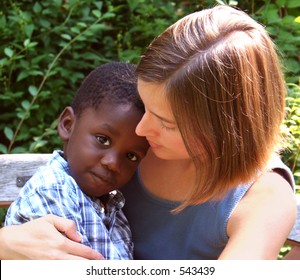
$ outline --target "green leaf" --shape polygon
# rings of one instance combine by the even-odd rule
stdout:
[[[11,58],[13,56],[14,52],[11,48],[6,48],[5,47],[4,52],[7,56]]]
[[[24,100],[24,102],[23,100],[21,104],[24,109],[28,111],[30,108],[30,102],[28,100]]]
[[[33,24],[28,24],[24,26],[24,30],[27,37],[30,38],[31,38],[33,32],[35,27]]]
[[[61,34],[61,37],[69,41],[70,40],[73,38],[68,34]]]
[[[76,27],[73,27],[70,29],[73,33],[78,34],[80,33],[80,30],[78,26],[74,26]]]
[[[51,26],[51,23],[47,20],[43,18],[42,17],[39,21],[41,26],[47,29],[48,28]]]
[[[28,119],[29,115],[28,112],[22,111],[18,111],[20,112],[16,112],[18,113],[16,114],[18,118],[22,120],[22,119],[26,120],[24,119]]]
[[[286,0],[277,0],[276,3],[279,7],[283,7],[285,4]]]
[[[30,145],[30,150],[31,152],[35,151],[40,148],[44,146],[49,142],[45,140],[40,140],[36,142],[35,142]]]
[[[11,128],[6,126],[4,129],[4,133],[7,139],[11,141],[13,137],[14,134],[12,129]]]
[[[0,60],[0,67],[4,67],[3,66],[8,64],[9,60],[5,57],[1,59]]]
[[[11,153],[25,153],[29,151],[24,147],[16,147],[12,149]]]
[[[238,1],[236,1],[230,0],[229,3],[230,6],[237,6],[238,5]]]
[[[226,3],[224,1],[220,0],[216,0],[217,3],[221,5],[226,5]]]
[[[295,8],[300,7],[300,1],[298,0],[287,0],[286,3],[287,8]]]
[[[17,80],[18,82],[26,78],[31,74],[26,70],[27,71],[21,71],[17,78]]]
[[[42,6],[37,2],[36,1],[33,7],[33,11],[37,14],[39,14],[42,10]]]
[[[6,22],[7,24],[6,18],[4,14],[0,14],[0,27],[4,29],[6,28]]]
[[[106,19],[110,18],[115,17],[116,14],[111,12],[108,12],[104,14],[102,18],[102,19]]]
[[[24,42],[23,44],[25,48],[27,48],[30,42],[30,39],[27,38]]]
[[[35,86],[31,85],[28,87],[28,89],[29,93],[33,96],[36,96],[37,94],[37,88]]]
[[[81,29],[88,27],[87,26],[87,24],[83,22],[79,22],[75,25],[77,26]]]
[[[31,42],[30,39],[26,39],[23,44],[25,48],[29,48],[28,49],[33,47],[39,44],[36,42]]]
[[[0,143],[0,152],[4,154],[7,153],[8,150],[6,146]]]
[[[31,48],[39,44],[37,43],[39,42],[30,42],[30,45],[29,43],[28,48]]]
[[[97,10],[93,10],[92,13],[96,18],[100,18],[101,16],[101,11]]]
[[[103,2],[101,1],[97,1],[99,2],[95,2],[94,5],[99,9],[97,10],[101,10],[103,5]]]

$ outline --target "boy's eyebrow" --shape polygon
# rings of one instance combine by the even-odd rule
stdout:
[[[114,128],[114,127],[107,123],[105,123],[101,125],[102,128],[107,130],[111,133],[118,136],[120,134],[119,131]]]

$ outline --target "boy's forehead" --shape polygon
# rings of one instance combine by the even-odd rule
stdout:
[[[93,117],[103,123],[105,121],[108,123],[118,123],[126,121],[127,122],[137,122],[141,119],[144,112],[142,109],[131,103],[113,102],[108,102],[101,103],[97,106],[87,108],[82,112],[81,117],[93,118]]]

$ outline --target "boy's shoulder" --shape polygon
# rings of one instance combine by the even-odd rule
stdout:
[[[69,185],[71,186],[74,185],[75,181],[70,175],[69,171],[68,164],[62,156],[60,151],[54,151],[52,155],[46,164],[38,168],[34,174],[26,183],[19,194],[24,195],[29,193],[27,192],[36,191],[37,189],[44,190],[49,190],[52,188],[66,187],[64,186]]]

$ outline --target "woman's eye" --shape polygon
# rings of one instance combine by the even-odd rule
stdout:
[[[96,136],[97,141],[103,145],[108,146],[111,144],[111,141],[108,137],[104,136]]]
[[[160,122],[161,128],[166,130],[169,131],[175,131],[177,127],[175,126],[171,127],[167,125],[165,125],[165,123],[161,120]]]
[[[175,131],[176,129],[176,127],[169,127],[163,124],[165,123],[161,122],[161,128],[166,130],[169,131]]]
[[[138,158],[135,154],[131,153],[128,153],[127,156],[129,160],[133,161],[137,161],[138,159]]]

